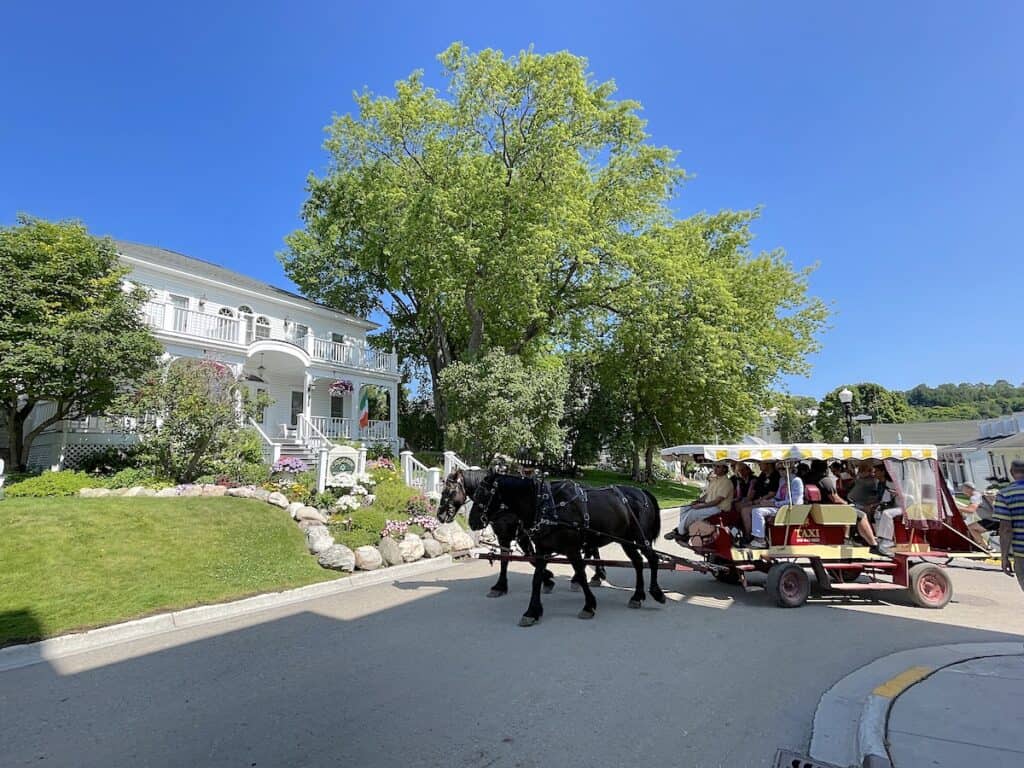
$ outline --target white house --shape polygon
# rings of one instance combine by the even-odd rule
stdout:
[[[312,458],[317,449],[341,438],[371,444],[388,443],[396,454],[400,447],[397,426],[398,361],[395,353],[375,349],[367,345],[366,334],[380,327],[374,323],[321,305],[301,296],[216,265],[158,247],[115,241],[122,262],[131,270],[127,280],[148,289],[152,297],[144,307],[145,318],[169,356],[211,359],[228,365],[253,393],[266,392],[274,401],[255,425],[263,435],[267,460],[284,453]],[[103,418],[95,417],[63,423],[36,438],[27,463],[34,467],[75,466],[87,453],[128,439]],[[359,425],[359,395],[366,387],[375,387],[387,394],[387,417]],[[27,429],[47,416],[47,403],[35,408]]]
[[[1020,454],[1024,455],[1024,412],[998,418],[971,422],[977,426],[973,438],[939,449],[939,457],[945,474],[957,484],[966,481],[973,483],[978,488],[985,488],[991,478],[1007,479],[1009,463]]]

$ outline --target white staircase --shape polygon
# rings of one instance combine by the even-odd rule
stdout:
[[[292,457],[299,458],[311,469],[315,469],[317,465],[317,457],[313,450],[298,440],[293,438],[272,438],[273,442],[280,448],[280,459]]]

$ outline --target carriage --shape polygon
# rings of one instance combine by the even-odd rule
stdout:
[[[844,444],[742,445],[681,445],[662,450],[662,458],[700,463],[781,461],[785,472],[792,472],[797,461],[812,460],[883,463],[897,488],[898,509],[891,510],[895,518],[895,543],[891,555],[875,554],[868,546],[849,542],[848,533],[857,523],[855,507],[823,502],[818,487],[806,485],[804,504],[782,506],[766,530],[768,548],[756,549],[740,546],[740,518],[737,508],[709,517],[711,533],[692,543],[694,552],[713,568],[714,577],[723,582],[746,585],[750,573],[766,574],[765,588],[780,607],[798,607],[810,597],[810,570],[821,589],[862,593],[891,590],[908,590],[914,603],[924,608],[943,608],[953,596],[953,584],[945,567],[954,559],[985,559],[992,555],[973,540],[939,468],[935,445],[857,445]]]

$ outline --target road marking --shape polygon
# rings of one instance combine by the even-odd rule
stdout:
[[[933,672],[934,668],[927,666],[914,666],[873,689],[873,694],[888,699],[894,698],[912,685],[923,679]]]

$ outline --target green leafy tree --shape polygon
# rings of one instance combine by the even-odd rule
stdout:
[[[500,350],[493,350],[474,363],[457,363],[446,368],[439,381],[450,409],[446,444],[466,456],[489,464],[498,453],[515,456],[523,451],[542,458],[561,458],[565,447],[565,430],[561,423],[567,385],[566,370],[559,358],[548,356],[527,364],[522,357],[507,354]]]
[[[43,430],[63,420],[104,413],[117,395],[153,368],[162,349],[142,321],[141,306],[147,297],[143,291],[126,289],[124,282],[126,270],[120,267],[112,241],[91,236],[82,224],[75,222],[49,222],[21,215],[14,227],[0,228],[0,408],[5,413],[12,466],[24,469],[33,441]],[[44,401],[54,406],[46,418],[38,419],[31,430],[25,431],[30,414]]]
[[[441,373],[454,363],[476,361],[485,350],[499,348],[513,354],[542,352],[549,340],[583,322],[595,308],[612,305],[630,277],[637,256],[638,234],[671,217],[666,203],[683,176],[672,151],[649,143],[637,102],[614,99],[615,85],[593,79],[586,61],[567,52],[542,55],[527,50],[509,58],[494,49],[473,53],[456,43],[438,56],[448,83],[445,92],[425,86],[421,71],[398,83],[392,98],[365,92],[356,96],[357,114],[337,117],[329,128],[330,167],[325,177],[308,179],[309,198],[303,208],[304,229],[290,236],[282,258],[287,274],[309,296],[352,312],[381,311],[389,320],[388,340],[404,355],[429,368],[437,419],[443,427],[447,417]]]
[[[192,481],[201,475],[225,471],[225,467],[254,463],[257,446],[242,430],[242,418],[252,418],[273,402],[264,394],[253,398],[227,365],[209,360],[181,358],[164,364],[145,379],[136,391],[120,399],[117,412],[137,420],[136,430],[141,440],[139,460],[159,477],[183,483]]]
[[[752,253],[750,225],[757,212],[724,212],[713,215],[700,214],[644,237],[645,251],[629,289],[623,296],[624,310],[605,319],[606,326],[594,325],[601,360],[598,370],[603,409],[610,410],[608,443],[630,446],[634,478],[650,478],[658,445],[737,438],[754,426],[759,413],[770,404],[779,376],[807,372],[806,356],[817,348],[816,336],[828,314],[822,302],[807,295],[808,270],[795,270],[780,251]]]
[[[914,412],[900,392],[891,391],[876,383],[860,383],[846,386],[853,394],[851,405],[852,416],[870,415],[874,423],[905,423],[913,420]],[[820,403],[816,423],[817,428],[826,442],[840,442],[848,435],[844,409],[838,394],[844,387],[839,387],[826,394]],[[854,440],[858,437],[855,431]]]
[[[774,420],[775,430],[779,432],[781,440],[786,443],[793,443],[814,442],[818,437],[815,427],[818,403],[814,398],[803,396],[780,395],[776,407],[776,414]]]

